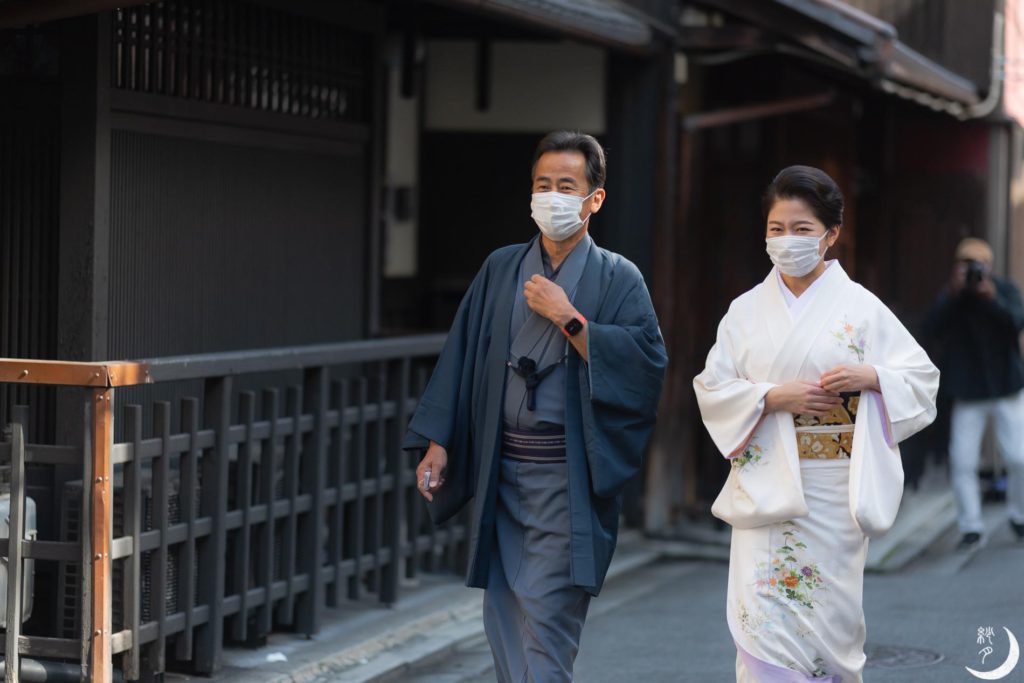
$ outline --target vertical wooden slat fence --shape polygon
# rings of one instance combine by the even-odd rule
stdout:
[[[81,444],[26,444],[20,423],[11,426],[9,439],[0,441],[0,461],[12,467],[12,540],[0,539],[0,554],[10,559],[7,615],[21,614],[23,559],[50,560],[67,565],[60,575],[82,590],[74,611],[60,623],[78,623],[78,630],[25,636],[12,618],[3,644],[7,680],[16,680],[20,657],[29,656],[56,671],[73,670],[96,681],[148,679],[172,666],[206,674],[219,668],[226,644],[259,642],[277,628],[313,634],[321,627],[326,609],[367,595],[386,603],[397,599],[403,581],[424,569],[457,568],[465,556],[466,519],[434,531],[415,490],[415,454],[400,450],[401,437],[444,337],[433,335],[305,347],[161,359],[138,363],[68,363],[0,359],[0,383],[82,386],[85,408]],[[58,493],[68,513],[54,527],[64,528],[64,540],[23,538],[24,468],[47,464],[78,465],[83,477]],[[205,385],[201,396],[122,407],[115,415],[114,398],[118,387],[199,380]],[[254,388],[252,378],[279,376],[287,370],[297,381]],[[245,390],[234,390],[239,376],[248,376]]]

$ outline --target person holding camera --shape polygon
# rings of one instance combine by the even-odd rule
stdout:
[[[1008,471],[1007,501],[1010,524],[1017,538],[1024,541],[1024,417],[1024,368],[1019,345],[1019,335],[1024,326],[1024,310],[1018,288],[1012,283],[992,275],[993,252],[989,245],[981,239],[967,237],[957,246],[951,283],[938,298],[926,322],[926,335],[942,344],[938,362],[942,372],[942,388],[952,400],[949,451],[952,483],[958,509],[958,526],[962,536],[960,547],[965,550],[979,547],[984,531],[978,470],[981,448],[986,426],[993,422],[995,442]]]

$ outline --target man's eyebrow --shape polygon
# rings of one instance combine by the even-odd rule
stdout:
[[[558,179],[558,184],[569,184],[576,185],[578,181],[573,177],[566,176]],[[548,176],[539,176],[534,179],[534,183],[546,182],[550,183],[552,179]]]

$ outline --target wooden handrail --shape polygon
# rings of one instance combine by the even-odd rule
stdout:
[[[411,356],[426,356],[438,353],[443,346],[445,334],[424,334],[380,339],[358,340],[335,343],[178,356],[139,361],[77,362],[30,359],[0,359],[0,383],[55,385],[107,388],[262,372],[385,360]]]
[[[146,368],[144,363],[130,362],[102,362],[98,363],[57,361],[30,359],[0,359],[0,382],[27,384],[57,385],[105,388],[109,387],[145,383]]]

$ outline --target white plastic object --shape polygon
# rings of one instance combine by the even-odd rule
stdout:
[[[22,622],[28,620],[32,614],[34,585],[34,559],[23,559],[23,570]],[[0,628],[6,629],[8,621],[7,608],[8,572],[8,557],[0,557]],[[32,498],[26,496],[24,505],[25,540],[35,540],[37,536],[37,527],[36,504]],[[9,493],[0,495],[0,539],[10,539],[10,517],[11,497]]]

